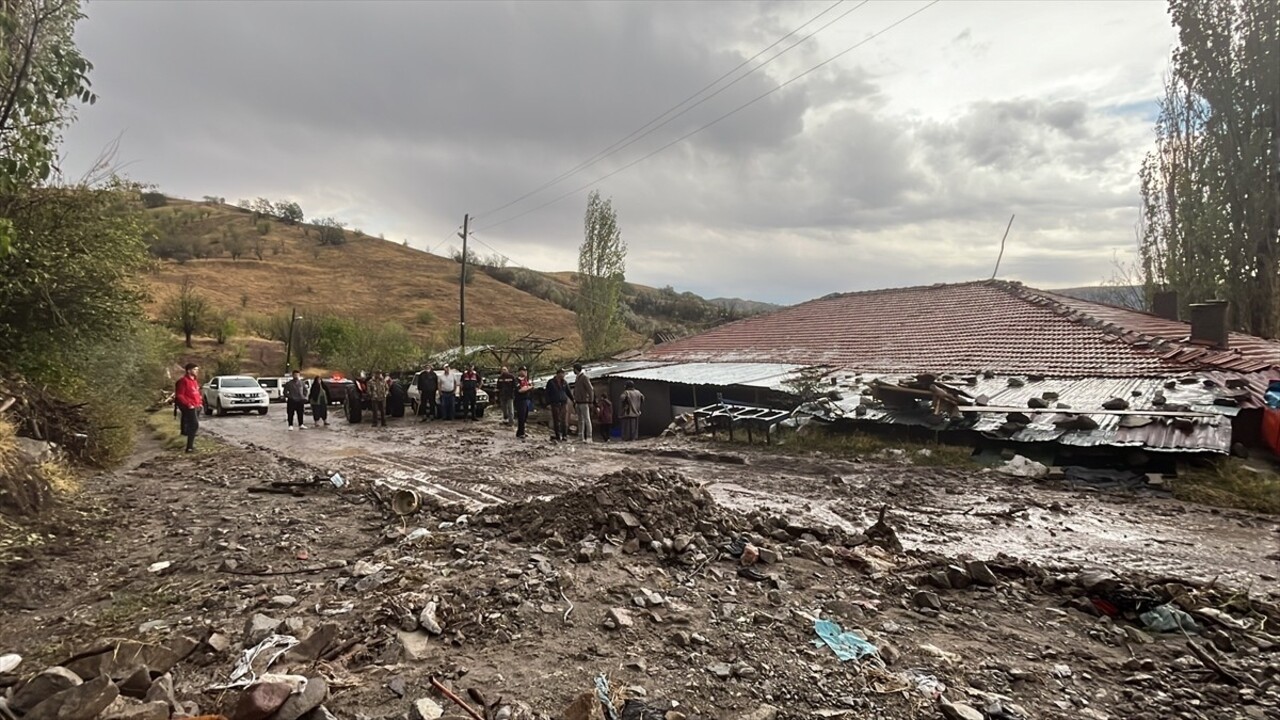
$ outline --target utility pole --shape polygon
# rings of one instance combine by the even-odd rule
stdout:
[[[466,353],[465,293],[468,261],[467,241],[469,232],[469,214],[464,214],[464,221],[460,235],[462,239],[462,250],[460,284],[460,312],[459,335],[459,352],[458,357],[462,358]]]
[[[291,317],[289,325],[288,335],[286,345],[286,352],[285,375],[289,374],[291,367],[291,350],[294,333],[295,322],[299,318],[296,314],[296,307],[291,309]]]

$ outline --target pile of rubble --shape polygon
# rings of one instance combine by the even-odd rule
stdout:
[[[275,634],[282,623],[256,614],[246,623],[243,652],[226,685],[206,689],[220,691],[211,715],[203,715],[196,701],[182,700],[175,690],[176,667],[183,662],[198,666],[214,664],[232,646],[229,638],[217,632],[208,633],[203,641],[182,634],[163,644],[123,639],[106,640],[62,662],[25,678],[18,672],[23,658],[15,653],[0,657],[0,687],[7,688],[0,698],[0,718],[26,720],[158,720],[225,716],[237,720],[331,720],[333,716],[324,706],[330,684],[313,666],[336,644],[337,625],[324,625],[300,642],[295,637]],[[221,691],[240,690],[238,694]]]

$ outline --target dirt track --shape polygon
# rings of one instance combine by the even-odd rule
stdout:
[[[255,612],[289,622],[280,631],[302,637],[331,621],[342,641],[331,660],[288,669],[329,679],[331,710],[339,717],[403,717],[411,701],[428,696],[457,712],[429,688],[429,676],[503,700],[512,719],[554,717],[604,673],[618,690],[693,719],[718,717],[798,717],[937,718],[939,706],[924,677],[946,685],[945,697],[1000,718],[1278,718],[1277,648],[1259,632],[1224,639],[1223,661],[1266,680],[1259,688],[1219,683],[1188,655],[1179,634],[1144,638],[1122,621],[1079,611],[1080,592],[1068,582],[1081,564],[1193,578],[1220,576],[1265,596],[1275,590],[1275,521],[1242,513],[1211,511],[1166,499],[1053,488],[997,475],[784,456],[681,440],[587,446],[518,441],[494,422],[417,425],[400,419],[386,430],[337,422],[328,429],[285,432],[280,413],[268,417],[210,418],[203,428],[231,446],[214,455],[187,457],[145,447],[134,464],[93,480],[81,503],[89,514],[26,563],[0,572],[0,652],[22,652],[29,674],[111,636],[151,640],[222,633],[233,641],[230,651],[202,647],[173,671],[179,695],[204,711],[229,709],[236,692],[221,692]],[[901,556],[871,548],[848,552],[805,536],[768,544],[783,556],[762,581],[741,578],[734,560],[715,560],[714,541],[681,562],[612,546],[585,520],[551,536],[510,520],[530,498],[550,498],[554,508],[602,474],[627,467],[673,469],[705,485],[724,514],[786,517],[795,526],[866,528],[884,503],[910,552]],[[826,647],[814,647],[813,615],[821,613],[874,641],[889,666],[837,659]],[[995,586],[931,590],[926,580],[966,553],[990,561],[1000,578]],[[406,522],[387,516],[364,490],[375,481],[416,487],[435,502]],[[270,481],[298,481],[335,471],[354,482],[344,493],[321,487],[294,495],[248,492]],[[686,517],[647,520],[707,528],[698,537],[726,537],[710,507],[689,508]],[[428,598],[436,598],[443,635],[401,631]],[[633,624],[616,630],[601,626],[613,608],[625,608]],[[920,607],[921,591],[937,595],[941,610]],[[360,563],[386,566],[370,582]],[[1051,569],[1026,568],[1013,558],[1031,560]],[[622,498],[644,511],[644,497]],[[173,565],[150,573],[157,560]]]

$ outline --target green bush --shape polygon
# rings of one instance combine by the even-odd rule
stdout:
[[[141,199],[143,206],[149,209],[163,207],[167,205],[167,198],[163,193],[157,192],[145,192],[141,194]]]
[[[238,326],[232,318],[228,317],[223,317],[217,323],[214,328],[214,334],[216,342],[220,345],[225,345],[227,341],[238,333]]]
[[[271,225],[270,221],[266,220],[261,220],[256,224],[257,231],[260,236],[264,236],[270,233]]]
[[[425,309],[420,311],[415,315],[415,319],[418,324],[425,325],[433,325],[436,321],[436,316],[429,310]]]
[[[215,375],[236,375],[241,373],[242,365],[242,354],[239,348],[233,350],[220,353],[216,356],[213,370]]]

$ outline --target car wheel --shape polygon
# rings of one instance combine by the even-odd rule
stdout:
[[[223,407],[219,398],[216,408],[216,412],[218,416],[224,416],[228,413]]]
[[[353,398],[353,394],[349,392],[344,398],[344,412],[350,424],[359,424],[362,419],[362,408],[358,398]]]
[[[263,407],[265,408],[258,408],[257,411],[259,415],[266,415],[268,411],[268,408]]]
[[[203,405],[203,411],[206,416],[209,416],[213,414],[213,408],[206,401]]]
[[[483,417],[487,406],[477,405],[475,409],[475,413],[474,413],[477,418]]]

